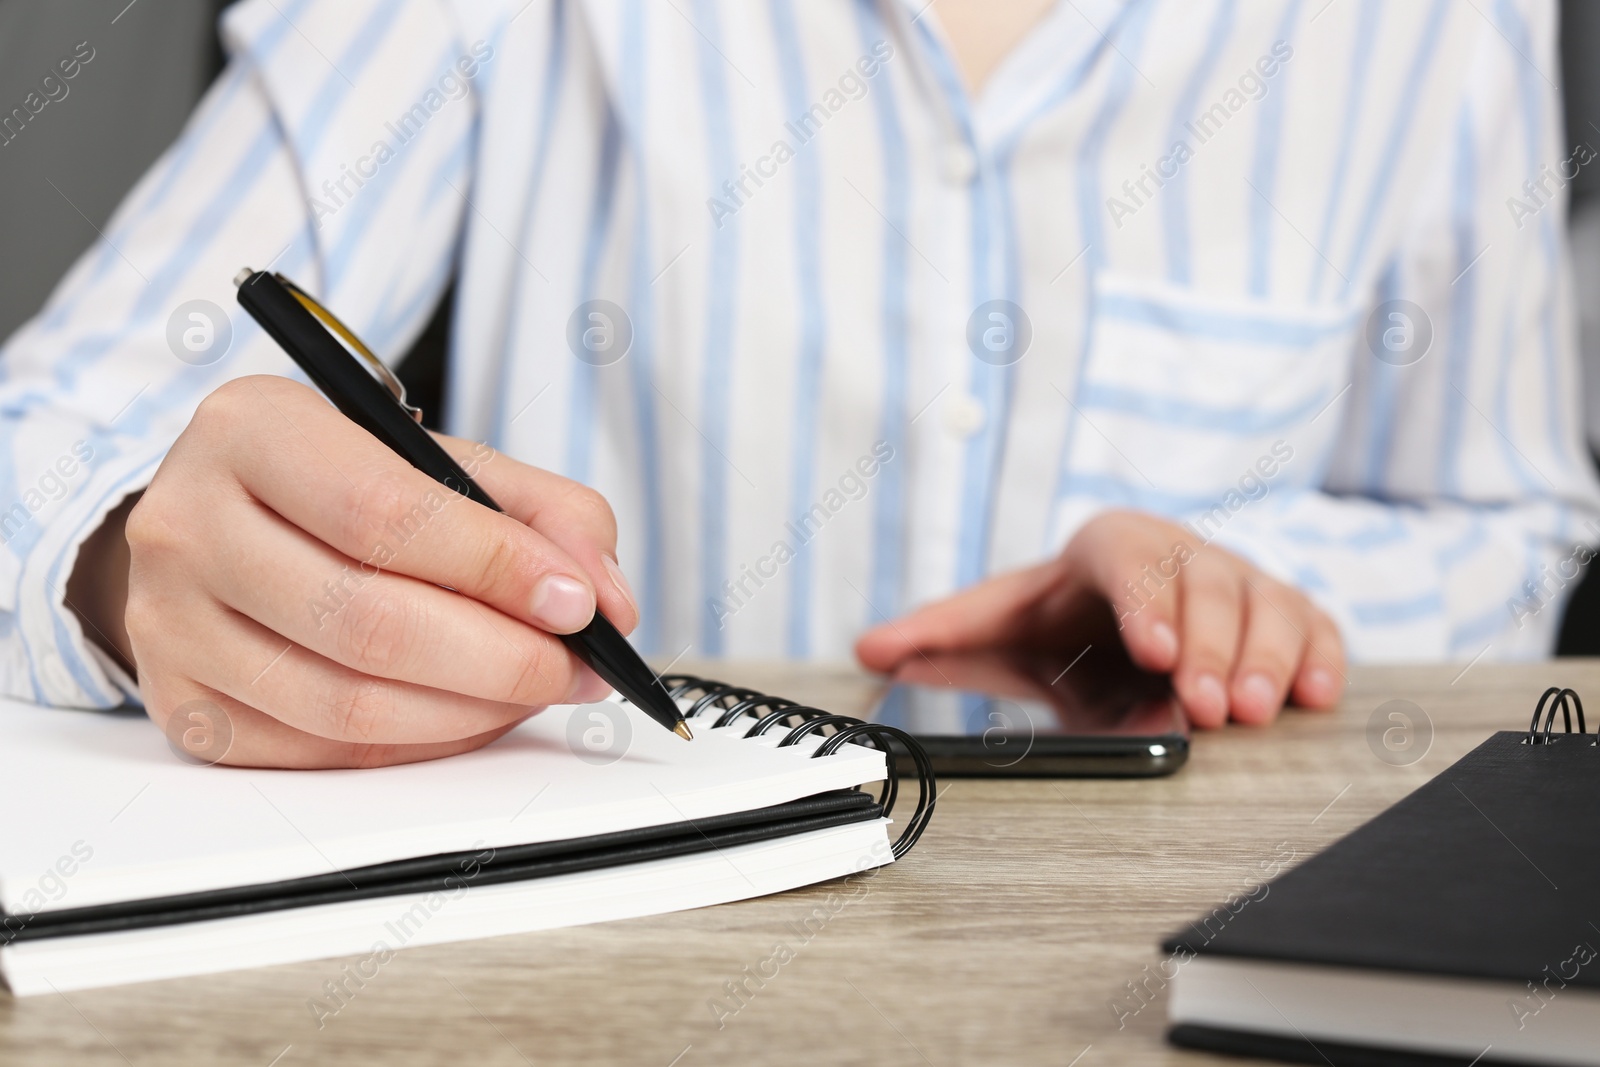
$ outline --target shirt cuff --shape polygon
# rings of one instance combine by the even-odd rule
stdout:
[[[19,563],[13,619],[15,629],[0,660],[0,693],[44,705],[103,709],[141,701],[137,684],[107,653],[86,637],[81,621],[66,602],[66,587],[82,545],[128,496],[145,489],[168,449],[165,442],[116,453],[105,462],[39,533]]]

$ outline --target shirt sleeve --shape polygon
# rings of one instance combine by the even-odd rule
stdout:
[[[330,303],[378,352],[401,353],[422,327],[447,284],[458,244],[476,128],[475,82],[489,74],[493,44],[465,41],[437,3],[342,0],[339,4],[246,0],[230,9],[222,26],[231,61],[174,144],[125,199],[94,246],[78,261],[37,316],[11,337],[0,356],[0,695],[54,705],[107,707],[138,698],[135,687],[85,636],[64,595],[80,545],[122,499],[144,487],[201,400],[226,380],[255,373],[296,374],[291,362],[235,303],[231,279],[243,266],[280,271]]]
[[[1355,660],[1534,658],[1551,653],[1566,598],[1600,536],[1600,492],[1583,442],[1572,295],[1565,250],[1566,182],[1594,151],[1564,145],[1558,94],[1554,4],[1495,4],[1482,30],[1433,181],[1409,192],[1408,225],[1379,282],[1344,410],[1345,422],[1319,491],[1284,493],[1246,509],[1216,534],[1216,540],[1307,592],[1337,619]]]

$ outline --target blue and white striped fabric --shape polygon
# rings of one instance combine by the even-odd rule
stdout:
[[[643,602],[642,646],[667,656],[842,657],[863,627],[993,573],[1048,557],[1093,513],[1118,504],[1172,516],[1307,590],[1337,618],[1357,660],[1532,656],[1548,652],[1559,610],[1556,573],[1574,540],[1595,540],[1598,493],[1579,442],[1569,286],[1563,260],[1560,132],[1552,2],[1063,1],[972,97],[924,0],[244,0],[224,17],[233,61],[187,128],[0,361],[0,692],[65,705],[115,704],[126,687],[88,647],[62,597],[78,544],[120,498],[144,484],[200,399],[228,377],[293,369],[233,302],[229,280],[242,265],[273,266],[318,293],[383,354],[402,354],[456,278],[448,428],[599,487],[618,510],[623,561]],[[234,310],[227,356],[202,367],[175,358],[165,336],[174,310],[197,298]]]

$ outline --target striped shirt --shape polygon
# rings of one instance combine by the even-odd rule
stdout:
[[[998,572],[1049,557],[1094,513],[1118,505],[1166,515],[1303,589],[1335,617],[1358,661],[1548,654],[1579,541],[1596,541],[1599,494],[1580,443],[1570,285],[1563,260],[1564,178],[1576,164],[1560,130],[1553,2],[1085,0],[1059,3],[973,95],[924,0],[243,0],[223,17],[231,63],[175,142],[0,361],[0,692],[43,702],[106,706],[128,691],[62,603],[78,545],[118,501],[144,485],[202,397],[231,376],[296,371],[234,302],[229,280],[245,264],[283,272],[323,298],[381,354],[403,354],[455,280],[446,428],[598,487],[619,514],[622,562],[642,600],[641,647],[664,655],[841,658],[864,627]]]

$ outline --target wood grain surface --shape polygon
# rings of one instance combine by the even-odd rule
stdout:
[[[308,1002],[352,960],[335,960],[19,1000],[0,992],[0,1064],[194,1065],[618,1063],[660,1067],[717,1064],[1207,1064],[1222,1060],[1168,1048],[1163,1040],[1166,1000],[1155,974],[1161,939],[1286,858],[1303,858],[1359,825],[1453,762],[1495,730],[1525,726],[1534,699],[1548,683],[1600,694],[1600,661],[1569,660],[1523,666],[1457,665],[1355,669],[1344,703],[1332,713],[1291,712],[1269,729],[1232,728],[1198,736],[1189,765],[1172,778],[1147,781],[945,781],[936,817],[916,851],[875,877],[679,914],[399,952],[321,1027]],[[878,683],[847,669],[722,663],[706,673],[843,711],[860,710]],[[1381,758],[1369,737],[1392,725],[1379,707],[1398,698],[1421,708],[1427,753],[1406,766]],[[1130,982],[1150,990],[1148,1004],[1130,993]],[[748,994],[730,999],[729,984],[742,982]]]

